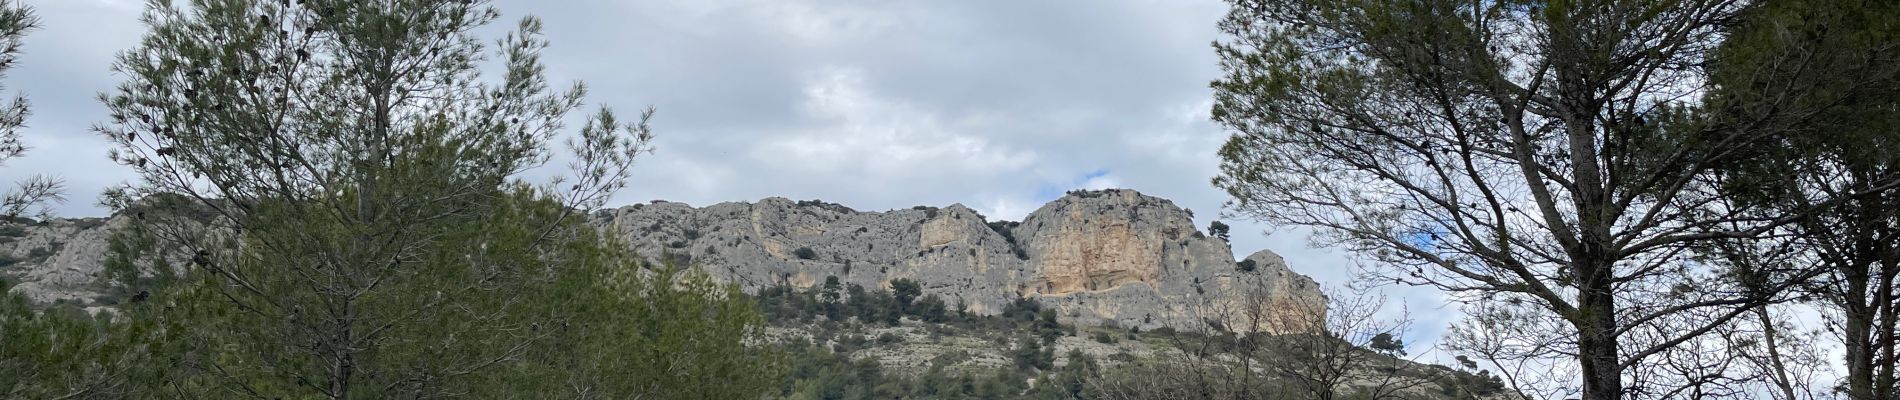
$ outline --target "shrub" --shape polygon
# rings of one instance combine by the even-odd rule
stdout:
[[[921,285],[915,281],[907,278],[902,278],[891,281],[891,291],[900,307],[908,309],[912,301],[918,298],[921,294]]]
[[[808,247],[800,247],[794,251],[794,254],[797,258],[807,260],[813,260],[817,258],[816,252],[812,249]]]
[[[39,247],[29,251],[27,257],[30,259],[43,259],[49,257],[55,253],[55,249],[48,247]]]
[[[1053,366],[1054,356],[1053,349],[1045,350],[1039,341],[1031,337],[1023,337],[1018,340],[1019,344],[1011,353],[1012,358],[1019,369],[1026,370],[1047,370]]]
[[[1218,238],[1224,241],[1228,241],[1230,239],[1231,231],[1231,227],[1217,220],[1209,223],[1208,234]]]
[[[964,350],[953,350],[938,355],[932,358],[930,364],[934,366],[951,366],[973,358],[971,354]]]
[[[1255,260],[1248,259],[1237,263],[1237,270],[1244,272],[1254,272],[1257,268]]]
[[[1097,332],[1094,336],[1094,340],[1099,343],[1108,344],[1112,344],[1118,341],[1117,339],[1105,332]]]
[[[922,299],[917,301],[911,309],[911,314],[915,315],[926,322],[939,323],[946,321],[949,314],[946,309],[946,304],[938,295],[932,294],[923,296]]]

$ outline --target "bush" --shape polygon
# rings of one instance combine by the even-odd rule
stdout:
[[[1053,349],[1045,349],[1038,340],[1032,337],[1023,337],[1018,340],[1019,345],[1011,351],[1011,355],[1018,368],[1026,371],[1031,370],[1047,370],[1053,366],[1054,358]]]
[[[1099,343],[1108,344],[1112,344],[1117,342],[1117,339],[1115,337],[1104,332],[1097,332],[1094,336],[1095,341]]]
[[[29,251],[28,256],[27,254],[28,259],[43,259],[52,256],[57,250],[50,247],[39,247]]]
[[[1208,234],[1218,238],[1224,241],[1230,240],[1231,231],[1231,227],[1217,220],[1211,222],[1208,229]]]
[[[946,321],[949,315],[946,304],[939,296],[932,294],[925,296],[911,307],[910,313],[915,316],[924,321],[932,323],[941,323]]]
[[[964,350],[953,350],[935,356],[930,362],[931,366],[945,367],[957,364],[972,358],[971,354]]]
[[[900,278],[890,282],[892,292],[899,306],[908,309],[912,301],[920,296],[921,292],[921,285],[913,280],[905,278]]]
[[[814,260],[818,257],[815,251],[808,247],[800,247],[794,251],[794,256],[800,259],[807,260]]]
[[[1237,270],[1244,272],[1254,272],[1257,268],[1255,260],[1247,259],[1249,260],[1244,260],[1237,263]]]

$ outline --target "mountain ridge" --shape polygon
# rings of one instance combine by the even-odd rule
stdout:
[[[993,316],[1014,300],[1031,299],[1058,311],[1065,322],[1084,325],[1195,330],[1284,331],[1318,323],[1323,316],[1324,297],[1313,280],[1290,270],[1279,255],[1263,249],[1237,262],[1227,241],[1207,235],[1194,226],[1191,215],[1168,200],[1125,189],[1073,191],[1040,207],[1020,221],[992,221],[963,204],[862,212],[841,204],[770,197],[754,202],[724,202],[696,208],[683,203],[659,201],[600,210],[590,216],[593,225],[618,231],[630,247],[651,261],[670,261],[698,265],[722,281],[733,282],[750,294],[773,285],[812,289],[836,276],[838,283],[889,289],[890,281],[909,278],[961,311]],[[53,219],[28,223],[13,220],[0,229],[0,276],[16,283],[12,290],[37,303],[70,303],[93,311],[113,305],[113,286],[102,275],[111,232],[129,223],[123,215],[104,218]],[[1261,312],[1283,313],[1307,309],[1294,326],[1234,323],[1257,318]]]
[[[659,201],[596,212],[594,224],[619,230],[636,252],[656,261],[688,262],[704,266],[718,278],[739,284],[747,293],[778,285],[808,289],[836,276],[842,285],[886,288],[895,279],[910,279],[968,312],[991,316],[1019,297],[1035,300],[1057,310],[1067,323],[1151,328],[1203,329],[1209,320],[1229,321],[1218,328],[1246,331],[1286,329],[1267,326],[1234,326],[1248,311],[1321,310],[1324,298],[1314,280],[1291,271],[1280,256],[1265,249],[1235,261],[1228,243],[1199,231],[1186,211],[1167,200],[1124,189],[1073,191],[1027,214],[1022,221],[992,221],[962,204],[862,212],[840,204],[769,197],[756,202],[724,202],[697,208],[682,203]],[[1317,324],[1320,314],[1298,318]]]

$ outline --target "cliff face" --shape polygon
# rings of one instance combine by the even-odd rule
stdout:
[[[990,222],[962,204],[864,213],[836,204],[769,198],[756,203],[723,203],[696,209],[680,203],[658,202],[604,211],[595,222],[621,230],[639,254],[706,266],[716,277],[740,284],[747,292],[779,284],[808,289],[835,275],[844,284],[889,288],[889,281],[907,278],[921,283],[926,294],[936,294],[977,314],[996,314],[1013,299],[1030,298],[1056,310],[1067,323],[1203,330],[1216,320],[1220,329],[1282,331],[1309,324],[1323,314],[1323,296],[1311,279],[1290,271],[1280,257],[1264,250],[1254,255],[1246,268],[1232,260],[1227,242],[1200,233],[1187,213],[1169,201],[1126,190],[1075,192],[1044,205],[1020,222]]]
[[[951,304],[977,314],[997,314],[1012,300],[1028,297],[1056,310],[1067,323],[1201,330],[1215,326],[1238,331],[1282,331],[1318,320],[1324,299],[1314,281],[1289,270],[1279,256],[1263,250],[1236,264],[1227,243],[1199,232],[1186,212],[1168,201],[1127,190],[1074,192],[1043,206],[1019,222],[990,222],[962,204],[864,213],[837,204],[769,198],[755,203],[722,203],[700,208],[672,202],[657,202],[601,211],[594,216],[593,223],[621,231],[639,255],[700,265],[720,279],[736,283],[749,292],[776,285],[810,288],[835,275],[842,283],[887,288],[892,280],[910,278]],[[105,305],[110,288],[100,275],[112,228],[123,221],[94,218],[29,224],[9,223],[0,228],[0,276],[18,283],[12,290],[40,303],[67,302],[87,306]],[[1279,323],[1258,324],[1264,314]]]
[[[112,228],[123,223],[120,219],[87,218],[83,219],[56,219],[39,223],[0,222],[0,277],[15,284],[11,291],[37,303],[70,303],[83,306],[95,306],[108,289],[101,274]]]

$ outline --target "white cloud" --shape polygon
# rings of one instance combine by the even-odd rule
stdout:
[[[1027,215],[1043,204],[1021,198],[1005,197],[996,197],[983,202],[975,208],[990,221],[1020,221]]]
[[[1091,190],[1097,190],[1113,188],[1120,188],[1122,183],[1116,178],[1107,174],[1100,174],[1102,175],[1090,177],[1082,183],[1081,188]]]
[[[982,129],[978,121],[944,117],[937,113],[911,106],[901,99],[882,97],[867,90],[861,70],[850,68],[828,68],[806,82],[803,109],[818,125],[787,135],[768,138],[753,149],[751,155],[761,162],[790,170],[892,179],[921,175],[955,174],[962,175],[993,175],[1026,167],[1036,159],[1035,153],[1010,149],[970,133]]]
[[[830,43],[849,39],[872,37],[882,31],[896,26],[899,22],[895,15],[849,4],[833,3],[812,3],[772,1],[763,4],[755,9],[760,20],[775,24],[784,32],[803,42],[819,44]]]

